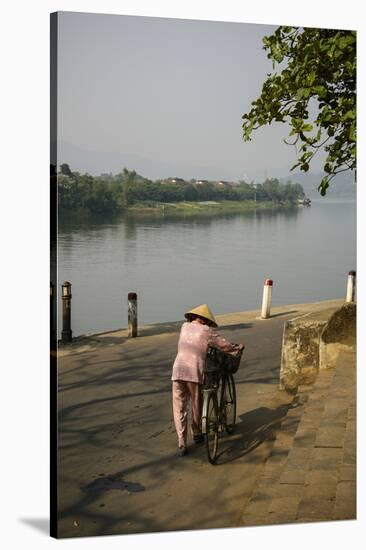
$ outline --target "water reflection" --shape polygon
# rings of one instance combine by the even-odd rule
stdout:
[[[67,217],[63,214],[59,219],[59,234],[65,237],[70,233],[74,233],[87,228],[89,232],[97,232],[102,228],[116,231],[119,224],[123,224],[126,227],[125,238],[136,239],[136,227],[147,225],[151,227],[166,227],[172,224],[175,226],[178,224],[194,227],[208,226],[220,224],[225,224],[230,221],[240,218],[240,219],[259,222],[263,220],[283,218],[288,220],[293,219],[302,214],[302,209],[295,207],[291,208],[277,207],[278,208],[251,210],[239,212],[209,211],[205,211],[198,213],[191,213],[187,214],[182,212],[170,213],[128,212],[109,217],[107,222],[105,216],[93,216],[83,217],[71,216]]]

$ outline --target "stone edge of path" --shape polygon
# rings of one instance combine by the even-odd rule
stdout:
[[[272,450],[265,464],[263,471],[251,496],[245,504],[239,526],[252,526],[356,519],[356,347],[351,347],[341,353],[334,368],[321,371],[313,385],[300,387],[282,423]]]

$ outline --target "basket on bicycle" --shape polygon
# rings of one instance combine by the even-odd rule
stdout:
[[[238,370],[240,363],[242,355],[243,350],[240,350],[235,356],[217,349],[210,346],[208,348],[206,359],[206,363],[204,371],[207,373],[213,373],[217,372],[224,371],[230,374],[235,374]]]

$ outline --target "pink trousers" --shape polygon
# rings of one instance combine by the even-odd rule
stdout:
[[[189,407],[191,404],[192,420],[191,429],[193,437],[195,435],[201,434],[201,398],[200,383],[178,380],[172,381],[172,395],[174,422],[178,437],[178,446],[182,447],[187,445],[187,430]]]

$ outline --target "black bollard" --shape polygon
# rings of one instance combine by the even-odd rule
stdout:
[[[132,292],[128,294],[128,337],[137,337],[137,294]]]
[[[50,284],[50,336],[51,348],[53,347],[55,340],[55,333],[54,312],[54,286],[52,282]]]
[[[62,316],[63,320],[63,326],[61,335],[62,337],[62,342],[67,343],[72,341],[71,318],[71,300],[72,296],[71,291],[71,283],[66,281],[62,286],[62,292],[63,314]]]

